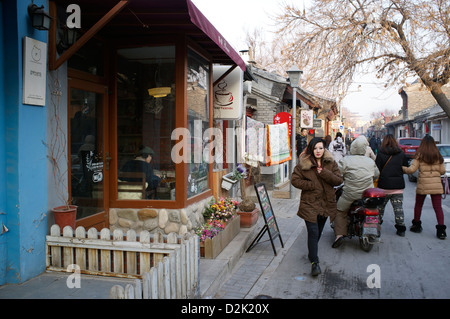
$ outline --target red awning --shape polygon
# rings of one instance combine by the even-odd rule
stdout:
[[[189,37],[211,55],[213,63],[235,65],[246,71],[245,63],[239,55],[210,22],[190,0],[128,0],[126,6],[109,21],[98,32],[98,36],[115,40],[136,38],[155,35],[164,36],[184,34]],[[70,4],[79,4],[81,11],[81,23],[84,33],[101,19],[116,5],[121,1],[119,0],[53,0],[57,5],[61,6],[60,10],[64,9]]]
[[[190,18],[193,23],[200,29],[224,51],[244,72],[246,69],[245,63],[240,56],[231,46],[225,39],[218,31],[190,0],[186,0],[187,2]]]

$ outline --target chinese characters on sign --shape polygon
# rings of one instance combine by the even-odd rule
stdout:
[[[292,115],[286,112],[279,112],[281,113],[277,113],[274,117],[274,124],[286,123],[287,121],[288,125],[288,133],[290,137],[292,134]]]

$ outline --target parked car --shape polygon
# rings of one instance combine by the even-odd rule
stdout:
[[[416,151],[421,143],[421,139],[420,138],[410,137],[404,138],[398,138],[398,142],[399,146],[405,154],[407,158],[412,159],[415,155]]]
[[[444,159],[444,163],[446,171],[446,173],[445,173],[449,178],[450,176],[450,144],[436,144],[437,147]],[[412,174],[408,174],[408,180],[412,182],[416,182],[417,180],[418,174],[418,170]],[[410,159],[411,163],[412,159]]]
[[[450,144],[438,144],[436,145],[444,159],[444,162],[446,170],[446,174],[449,178],[450,176]]]

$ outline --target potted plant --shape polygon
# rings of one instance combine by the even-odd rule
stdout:
[[[227,174],[222,177],[222,182],[221,187],[227,190],[229,190],[234,186],[241,180],[246,177],[246,171],[244,166],[240,164],[233,171]]]
[[[236,210],[237,202],[230,198],[221,198],[217,201],[213,198],[205,209],[203,213],[206,223],[197,228],[195,232],[200,238],[200,253],[202,257],[209,258],[215,258],[231,241],[240,231],[240,217],[235,214]]]
[[[60,104],[61,92],[61,85],[60,87],[57,71],[50,74],[56,78],[49,82],[51,97],[51,112],[49,124],[53,132],[49,136],[50,139],[47,144],[47,156],[50,162],[54,182],[55,194],[62,205],[53,208],[52,211],[54,215],[55,223],[59,225],[62,231],[65,226],[69,226],[75,229],[75,225],[77,206],[71,205],[69,197],[68,183],[68,169],[69,165],[68,160],[67,139],[61,122],[65,117],[60,112],[61,108]]]
[[[247,196],[246,192],[246,188],[244,179],[241,179],[241,195],[242,201],[238,205],[238,209],[237,213],[240,217],[240,226],[243,228],[249,228],[256,224],[259,216],[259,210],[254,202]]]

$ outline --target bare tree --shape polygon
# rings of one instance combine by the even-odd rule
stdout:
[[[371,112],[370,117],[372,119],[376,119],[381,117],[385,118],[386,117],[391,117],[396,114],[396,112],[392,110],[385,108],[385,109],[381,111]]]
[[[375,68],[378,78],[388,79],[385,86],[404,83],[408,77],[418,76],[445,112],[450,118],[450,102],[442,90],[442,86],[449,82],[450,74],[450,0],[315,0],[309,12],[287,4],[283,5],[283,14],[277,16],[279,39],[283,39],[284,43],[282,54],[285,65],[296,63],[305,70],[303,80],[316,88],[320,87],[324,91],[336,95],[339,90],[346,92],[356,72],[368,72],[370,67]]]
[[[280,61],[280,42],[271,40],[266,38],[266,31],[261,28],[256,28],[247,32],[245,42],[252,52],[252,57],[254,61],[258,66],[271,72],[277,73],[281,75],[285,75],[285,70],[279,67],[283,64]]]

